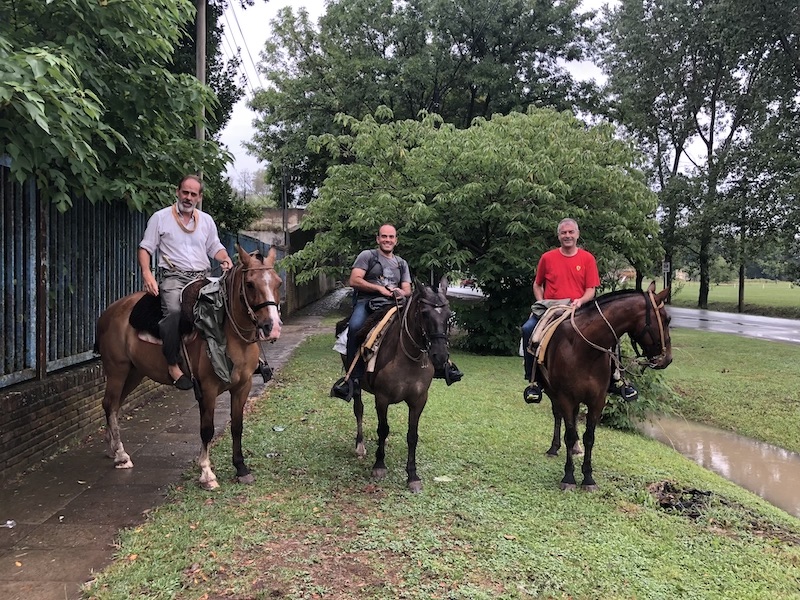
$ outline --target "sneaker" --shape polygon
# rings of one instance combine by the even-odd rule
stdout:
[[[523,393],[524,401],[527,403],[540,403],[542,399],[542,391],[540,386],[535,381],[525,388]]]
[[[632,402],[638,400],[638,390],[631,384],[622,379],[617,380],[612,380],[611,384],[608,391],[613,394],[619,395],[626,402]]]
[[[193,384],[191,378],[185,374],[182,374],[179,378],[174,381],[173,384],[177,389],[185,391],[193,389]]]

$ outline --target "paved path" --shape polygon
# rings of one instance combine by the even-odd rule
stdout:
[[[199,415],[193,394],[164,386],[160,397],[122,417],[121,424],[124,443],[136,466],[131,470],[116,470],[105,456],[105,445],[100,434],[50,460],[0,491],[0,526],[8,520],[17,522],[13,528],[0,528],[0,600],[69,600],[80,598],[80,586],[112,561],[115,535],[120,529],[143,523],[149,511],[165,501],[168,488],[179,481],[196,457],[199,446]],[[338,307],[344,291],[338,291],[287,318],[279,341],[265,349],[270,366],[277,371],[283,367],[299,344],[309,336],[327,330],[321,327],[322,317]],[[215,417],[216,435],[225,431],[229,421],[230,399],[227,392],[219,397]],[[255,376],[251,398],[260,396],[265,386],[260,376]]]

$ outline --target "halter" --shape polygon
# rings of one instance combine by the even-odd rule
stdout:
[[[645,327],[636,335],[630,335],[631,344],[636,355],[640,360],[639,365],[647,366],[653,360],[666,354],[666,337],[660,310],[664,306],[663,302],[656,306],[655,295],[649,289],[647,293],[649,301],[645,303]],[[641,343],[636,340],[637,337],[643,337],[646,332],[652,339],[650,312],[651,305],[654,310],[658,324],[661,349],[661,355],[649,359],[640,351]],[[595,299],[594,304],[603,320],[610,329],[615,340],[614,348],[607,349],[596,344],[585,337],[576,324],[574,317],[575,312],[573,309],[570,319],[571,324],[580,337],[590,346],[609,355],[617,368],[621,367],[617,352],[620,340],[618,335],[601,310],[599,303]],[[648,361],[641,361],[643,355]]]
[[[237,266],[229,272],[225,272],[222,278],[224,285],[220,287],[226,314],[234,330],[241,340],[247,343],[254,343],[258,338],[258,319],[255,312],[269,306],[275,306],[280,313],[280,304],[269,300],[251,307],[245,292],[245,281],[244,274],[248,271],[263,271],[274,270],[274,267],[261,266],[257,267],[249,267]],[[230,298],[231,298],[230,289],[235,283],[234,271],[240,273],[239,282],[239,297],[242,301],[253,327],[242,326],[238,323],[232,312]],[[227,277],[230,272],[232,277]]]
[[[652,358],[662,357],[667,353],[666,344],[666,336],[664,327],[660,312],[660,309],[664,307],[664,301],[657,305],[655,300],[655,296],[652,292],[648,291],[649,304],[646,302],[645,313],[645,325],[642,331],[634,337],[631,337],[631,344],[637,357],[641,359],[643,355],[640,351],[641,343],[636,340],[635,337],[642,337],[646,334],[653,338],[651,329],[650,308],[652,306],[658,324],[659,338],[661,350],[661,355]]]
[[[406,357],[415,362],[422,361],[421,368],[427,367],[427,356],[433,341],[439,339],[448,340],[448,333],[434,333],[429,335],[423,325],[421,328],[424,344],[423,345],[416,341],[409,328],[408,319],[408,315],[412,302],[415,301],[436,308],[441,308],[447,305],[447,301],[438,301],[434,302],[422,297],[417,297],[416,299],[412,298],[404,307],[401,323],[399,342],[401,349]],[[411,355],[404,344],[404,332],[408,338],[419,353],[416,357]]]

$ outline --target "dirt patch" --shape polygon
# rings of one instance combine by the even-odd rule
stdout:
[[[712,492],[693,488],[683,488],[671,481],[660,481],[649,485],[648,490],[662,509],[669,512],[682,515],[696,521],[703,517],[715,506],[723,507],[736,517],[736,526],[726,525],[718,519],[709,519],[709,525],[716,531],[732,534],[744,528],[749,534],[762,538],[782,541],[794,545],[800,544],[800,532],[784,527],[757,513],[739,504]]]

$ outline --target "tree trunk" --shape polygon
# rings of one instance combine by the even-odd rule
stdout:
[[[700,248],[698,256],[698,260],[700,269],[700,284],[698,300],[698,308],[704,309],[708,309],[708,297],[710,284],[709,261],[709,251],[710,239],[704,235],[700,243]]]
[[[738,305],[737,309],[739,313],[744,313],[744,297],[745,275],[745,266],[743,262],[739,265],[739,274]]]

